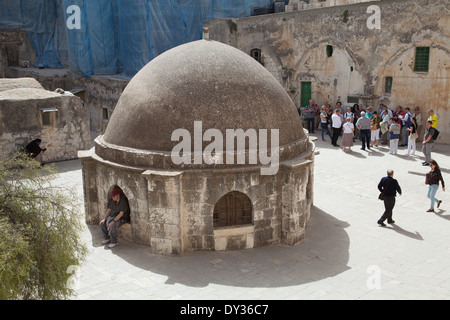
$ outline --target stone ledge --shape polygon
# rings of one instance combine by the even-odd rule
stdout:
[[[125,223],[121,225],[118,230],[118,236],[119,240],[122,239],[132,242],[132,233],[131,224],[129,223]]]
[[[215,250],[217,251],[239,249],[249,249],[254,247],[254,228],[253,224],[248,226],[230,227],[215,229],[214,234]]]

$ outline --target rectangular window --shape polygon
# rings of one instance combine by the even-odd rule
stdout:
[[[51,116],[50,112],[46,112],[42,113],[42,125],[49,125],[53,124],[51,122]]]
[[[391,93],[392,89],[392,84],[393,78],[391,77],[386,77],[385,80],[385,93]]]
[[[352,96],[348,96],[347,99],[347,103],[359,103],[359,97]]]
[[[109,111],[107,107],[103,107],[102,110],[102,119],[108,121],[109,119]]]
[[[326,48],[326,53],[327,57],[331,57],[333,53],[333,46],[331,45],[327,45]]]
[[[256,60],[260,63],[262,63],[262,53],[260,49],[253,49],[250,51],[250,55]]]
[[[428,72],[429,67],[430,47],[416,47],[415,59],[414,70],[416,72]]]
[[[41,117],[42,125],[45,126],[51,126],[55,124],[56,120],[56,114],[58,110],[57,108],[42,108],[40,109],[41,113]]]

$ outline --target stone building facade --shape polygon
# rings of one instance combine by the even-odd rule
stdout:
[[[108,123],[109,119],[120,96],[130,79],[119,75],[107,75],[84,77],[71,71],[66,65],[64,69],[51,69],[47,68],[41,69],[34,67],[36,59],[36,55],[25,31],[15,30],[0,30],[0,78],[9,78],[13,79],[24,78],[34,78],[41,84],[43,88],[50,91],[54,91],[59,88],[73,93],[82,99],[89,111],[90,127],[90,131],[104,132]]]
[[[36,79],[46,90],[53,91],[59,88],[72,92],[83,100],[89,112],[90,131],[104,132],[118,100],[121,94],[129,82],[129,79],[116,75],[105,75],[85,77],[80,77],[71,72],[69,69],[49,69],[27,68],[16,66],[11,66],[5,69],[5,78],[21,78],[28,77]]]
[[[36,55],[32,46],[28,39],[26,32],[18,30],[8,30],[8,31],[0,29],[0,78],[6,77],[6,71],[9,66],[18,66],[27,67],[33,65],[36,59]]]
[[[354,4],[334,6],[237,19],[215,19],[206,23],[210,38],[234,46],[259,60],[292,95],[297,107],[305,106],[310,97],[320,105],[327,103],[334,105],[339,98],[342,103],[362,103],[367,106],[371,105],[378,109],[378,104],[383,103],[393,108],[399,105],[412,108],[420,106],[423,119],[427,117],[427,111],[432,108],[439,118],[438,126],[441,131],[438,143],[450,143],[450,118],[449,114],[450,88],[450,2],[445,0],[428,1],[424,0],[382,0]],[[375,11],[367,10],[372,4],[379,8],[379,29]]]
[[[78,150],[89,148],[91,144],[89,129],[89,116],[88,111],[79,98],[69,93],[59,93],[45,90],[34,78],[21,78],[17,79],[0,79],[0,150],[1,148],[0,161],[13,157],[20,147],[24,147],[33,140],[38,138],[42,139],[42,146],[47,148],[46,152],[39,156],[43,162],[52,162],[73,159],[77,158]]]
[[[292,100],[272,75],[248,55],[220,42],[201,40],[176,47],[155,58],[133,78],[122,94],[104,134],[97,138],[93,149],[79,152],[82,164],[87,223],[94,224],[103,218],[109,193],[116,186],[122,190],[130,205],[131,221],[120,228],[120,237],[150,246],[156,254],[176,254],[198,250],[223,250],[253,248],[277,243],[294,244],[303,241],[313,199],[314,146],[303,127]],[[222,135],[224,141],[229,129],[250,133],[252,129],[261,136],[262,130],[278,130],[279,146],[270,138],[270,156],[278,155],[277,169],[266,175],[263,170],[268,168],[268,162],[250,162],[251,154],[265,145],[259,138],[256,147],[250,144],[250,136],[245,146],[220,151],[216,145],[212,158],[203,156],[213,138],[204,138],[215,129],[214,142]],[[179,129],[193,138],[194,150],[189,139],[187,150],[183,150],[183,162],[173,161],[173,151],[180,141],[173,135]],[[238,164],[237,159],[242,155],[246,161]],[[194,147],[199,142],[201,153]],[[203,126],[197,131],[199,121]]]

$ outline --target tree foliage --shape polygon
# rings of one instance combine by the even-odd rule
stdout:
[[[70,190],[52,185],[57,174],[55,168],[50,166],[42,167],[37,161],[19,157],[14,159],[0,162],[0,300],[13,299],[63,299],[68,298],[73,294],[73,290],[67,284],[71,273],[67,271],[70,266],[79,266],[85,258],[87,250],[80,237],[82,226],[77,200],[71,195]]]

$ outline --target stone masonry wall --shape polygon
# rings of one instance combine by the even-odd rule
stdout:
[[[28,143],[37,138],[42,139],[41,147],[46,147],[47,151],[39,156],[43,162],[52,162],[73,159],[77,158],[77,151],[83,149],[88,149],[90,145],[89,120],[87,111],[78,97],[73,96],[48,93],[52,97],[44,97],[25,99],[30,90],[36,92],[45,91],[37,89],[17,89],[4,92],[0,94],[0,147],[2,151],[0,158],[3,159],[13,157],[19,147],[25,147]],[[50,107],[55,108],[59,111],[54,112],[53,124],[49,125],[43,125],[41,118],[41,110]],[[17,100],[7,96],[8,92],[14,92],[22,97]]]
[[[77,77],[67,69],[43,69],[14,67],[10,67],[5,72],[5,77],[10,78],[32,77],[39,81],[45,89],[52,91],[58,88],[68,91],[81,89],[84,90],[84,102],[89,111],[90,123],[90,131],[104,131],[108,122],[103,116],[103,108],[107,109],[110,117],[114,109],[119,98],[129,81],[128,79],[112,75],[84,77]]]
[[[180,203],[181,197],[180,193],[181,189],[181,172],[158,172],[149,170],[144,173],[147,182],[148,198],[148,206],[149,214],[146,222],[151,226],[150,243],[153,251],[160,254],[178,254],[182,252],[181,239],[181,232]]]

